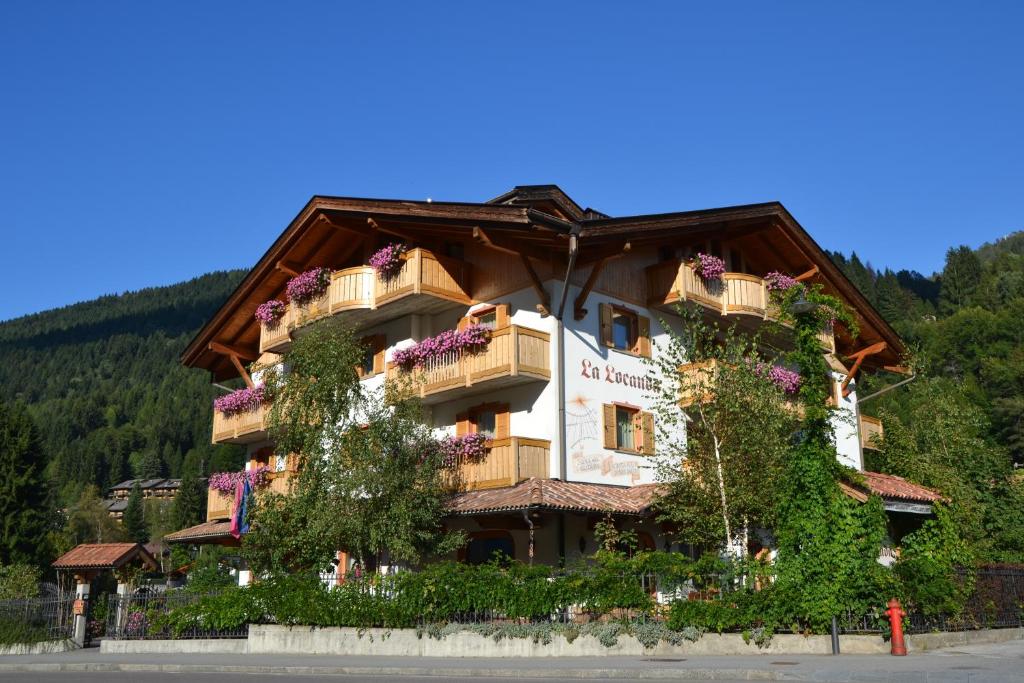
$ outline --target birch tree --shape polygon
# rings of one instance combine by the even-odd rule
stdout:
[[[722,329],[691,310],[680,308],[682,330],[670,331],[667,343],[660,346],[654,364],[658,379],[655,400],[661,442],[659,474],[667,488],[655,505],[661,521],[672,523],[678,540],[740,556],[745,555],[748,538],[753,529],[771,529],[787,449],[797,424],[799,407],[786,390],[793,392],[800,379],[793,373],[776,367],[777,357],[754,336],[739,333],[735,328]]]

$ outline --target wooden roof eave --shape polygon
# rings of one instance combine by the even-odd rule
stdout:
[[[434,221],[452,225],[461,224],[466,226],[483,225],[500,229],[534,230],[539,227],[556,234],[568,231],[567,222],[523,206],[494,205],[330,197],[317,195],[311,198],[240,283],[221,307],[187,345],[180,358],[183,364],[190,367],[205,367],[212,371],[226,363],[217,361],[202,363],[202,357],[208,354],[210,343],[215,341],[216,331],[222,328],[235,312],[264,280],[274,272],[278,262],[287,260],[287,255],[321,214],[388,217],[394,220],[423,223]]]

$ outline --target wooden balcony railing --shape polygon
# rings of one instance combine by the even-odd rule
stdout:
[[[428,404],[454,398],[481,390],[550,379],[550,336],[546,333],[516,325],[510,325],[493,331],[490,342],[484,350],[474,354],[450,353],[430,361],[412,377],[414,391]],[[394,381],[402,371],[397,366],[388,365],[388,377]]]
[[[269,406],[264,405],[255,410],[227,416],[215,410],[213,416],[212,442],[216,444],[225,443],[233,443],[240,444],[257,442],[266,439],[266,418],[269,411]]]
[[[882,422],[877,418],[861,414],[860,417],[860,435],[862,448],[877,449],[884,434]]]
[[[207,521],[211,521],[221,519],[226,519],[230,517],[234,503],[234,493],[225,493],[209,487],[208,491],[207,512],[206,517]]]
[[[387,281],[381,280],[371,266],[359,266],[336,271],[332,275],[329,287],[323,296],[302,306],[289,303],[285,315],[272,325],[261,325],[260,352],[279,352],[290,343],[294,331],[316,320],[329,315],[352,311],[356,321],[365,324],[380,322],[413,312],[422,313],[434,313],[461,304],[470,304],[470,265],[462,261],[437,255],[427,249],[415,248],[402,255],[403,266],[395,276]]]
[[[693,301],[724,315],[746,314],[764,318],[769,316],[772,308],[765,282],[762,278],[742,273],[725,272],[720,280],[706,280],[699,275],[693,266],[683,261],[667,261],[647,268],[648,301],[650,306],[665,306],[680,302]]]
[[[512,486],[533,477],[547,479],[549,470],[550,441],[517,437],[512,437],[490,441],[486,457],[479,461],[460,463],[455,471],[451,472],[447,478],[447,485],[452,489],[462,491]]]
[[[716,359],[686,364],[679,367],[679,373],[683,376],[679,406],[686,408],[697,403],[706,403],[714,400],[714,388],[718,379],[719,363]],[[784,407],[799,418],[803,418],[805,414],[804,407],[793,397],[787,395]]]
[[[646,268],[649,307],[669,307],[679,302],[695,302],[723,316],[743,315],[768,320],[778,320],[779,314],[777,306],[773,303],[765,280],[757,276],[741,273],[725,272],[720,280],[704,280],[689,263],[680,261],[669,261]],[[832,329],[827,329],[820,334],[822,350],[835,353],[835,343]]]
[[[234,504],[234,493],[224,493],[209,487],[206,520],[211,521],[230,518]],[[262,492],[268,491],[284,495],[289,493],[290,482],[295,473],[290,470],[267,473],[267,483],[256,490],[257,495]]]

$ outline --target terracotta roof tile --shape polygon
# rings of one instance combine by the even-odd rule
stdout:
[[[163,539],[169,543],[183,543],[226,538],[231,536],[231,521],[214,521],[203,523],[168,534]]]
[[[607,512],[638,515],[646,512],[653,501],[658,485],[654,484],[625,487],[575,482],[564,482],[560,480],[533,478],[511,487],[471,491],[458,494],[449,500],[448,507],[452,513],[461,515],[530,509]]]
[[[865,484],[869,490],[883,498],[888,498],[921,502],[935,502],[944,499],[938,492],[920,485],[912,483],[898,476],[894,475],[864,471],[860,473],[864,478]]]
[[[76,569],[80,568],[99,569],[113,569],[118,568],[138,558],[152,567],[156,567],[156,560],[138,543],[107,543],[105,544],[82,544],[67,552],[52,563],[53,567],[60,569]]]

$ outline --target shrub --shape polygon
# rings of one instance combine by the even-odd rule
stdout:
[[[0,600],[10,600],[31,598],[37,596],[39,591],[38,586],[40,578],[40,572],[36,567],[26,564],[12,564],[8,565],[0,565]]]

